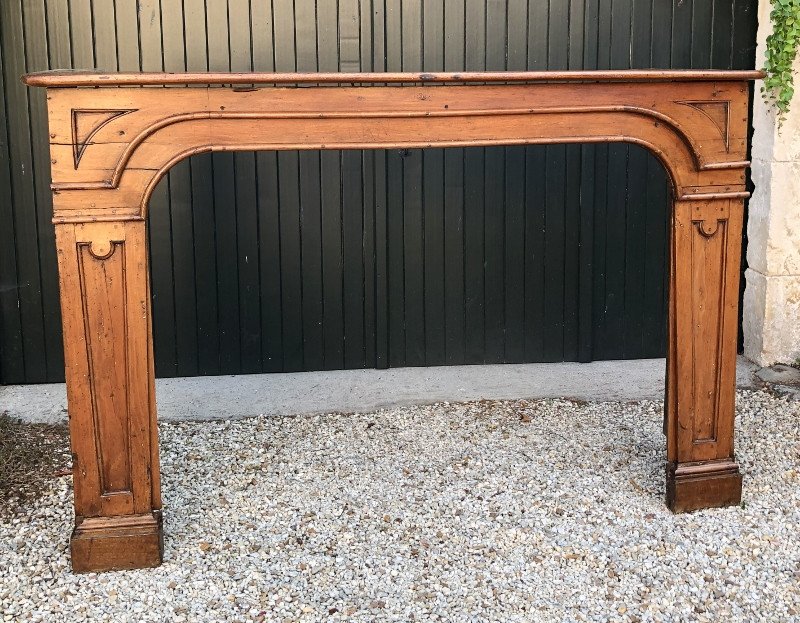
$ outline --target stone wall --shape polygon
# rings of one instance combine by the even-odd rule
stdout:
[[[800,359],[800,95],[800,58],[795,64],[797,88],[789,114],[779,131],[774,108],[767,106],[760,94],[761,81],[756,83],[753,117],[752,174],[755,190],[749,204],[746,286],[743,312],[744,352],[747,357],[762,366],[778,363],[793,363]],[[771,32],[770,0],[760,0],[758,40],[756,67],[763,66],[766,36]]]

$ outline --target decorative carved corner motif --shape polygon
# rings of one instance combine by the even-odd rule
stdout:
[[[714,203],[708,204],[699,204],[694,206],[692,212],[692,222],[697,228],[700,233],[706,238],[711,238],[718,232],[720,225],[728,220],[730,215],[728,202],[724,202],[718,206]]]
[[[107,260],[113,255],[118,245],[124,244],[124,240],[107,240],[99,239],[92,242],[79,244],[86,246],[91,256],[97,260]]]
[[[729,133],[730,123],[730,102],[726,100],[720,101],[708,100],[710,101],[683,101],[677,102],[691,107],[703,113],[715,126],[718,130],[724,142],[726,152],[730,152],[730,137]]]
[[[694,221],[699,231],[704,237],[709,238],[713,237],[718,231],[720,223],[727,219],[718,218],[718,219]]]
[[[77,169],[84,152],[91,140],[97,132],[110,122],[126,114],[136,111],[138,109],[124,109],[120,110],[110,109],[71,109],[71,121],[74,167]]]

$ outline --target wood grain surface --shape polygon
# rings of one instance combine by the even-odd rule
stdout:
[[[667,502],[675,512],[738,503],[742,489],[733,440],[739,264],[747,162],[748,81],[762,76],[757,72],[620,71],[448,74],[120,74],[53,72],[26,76],[26,84],[47,87],[54,214],[60,278],[72,447],[75,456],[76,530],[73,539],[73,568],[83,571],[153,565],[160,561],[161,528],[146,221],[148,200],[159,179],[178,162],[196,153],[221,151],[354,149],[624,142],[645,146],[662,162],[672,182],[674,206],[671,217],[668,368],[665,413],[667,445]],[[283,85],[245,88],[213,85]],[[156,88],[168,85],[201,85],[190,88]]]

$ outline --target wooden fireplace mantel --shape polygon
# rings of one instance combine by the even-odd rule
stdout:
[[[565,143],[628,142],[645,146],[661,160],[672,182],[665,432],[667,440],[667,505],[676,512],[739,503],[742,485],[733,444],[738,291],[747,151],[749,81],[762,77],[759,71],[648,71],[380,74],[114,74],[58,71],[26,75],[25,84],[47,88],[54,214],[59,269],[74,480],[76,523],[71,542],[73,570],[94,571],[159,565],[163,551],[146,224],[148,198],[159,180],[173,164],[194,154],[211,151],[412,148]],[[194,88],[162,88],[190,84]]]

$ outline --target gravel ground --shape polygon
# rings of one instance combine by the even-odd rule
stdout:
[[[5,620],[78,621],[608,621],[800,621],[800,404],[764,391],[738,393],[737,450],[745,477],[745,505],[674,516],[664,506],[662,403],[578,403],[564,400],[449,403],[357,414],[257,418],[227,422],[180,423],[161,426],[167,562],[159,569],[77,576],[70,573],[66,543],[72,521],[70,477],[54,478],[51,490],[20,513],[0,519],[0,608]]]

